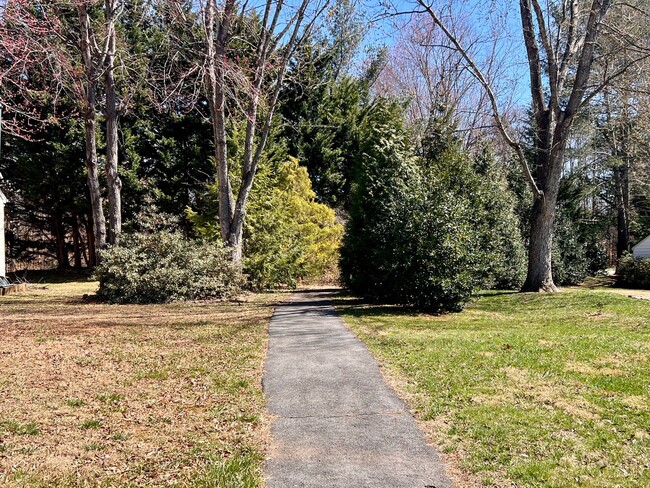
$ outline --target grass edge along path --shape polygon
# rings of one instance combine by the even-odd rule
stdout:
[[[552,486],[629,487],[650,485],[650,303],[602,291],[570,290],[554,295],[486,292],[461,313],[438,316],[408,313],[392,307],[366,305],[343,297],[336,305],[346,324],[364,341],[401,392],[448,465],[457,467],[450,472],[459,486]]]
[[[231,302],[173,303],[162,305],[112,305],[83,301],[82,295],[93,292],[97,285],[91,281],[35,285],[23,294],[0,298],[0,443],[0,483],[4,486],[207,486],[252,487],[262,485],[261,470],[268,444],[268,422],[261,382],[263,363],[267,346],[267,326],[275,306],[284,296],[269,294],[249,294]]]

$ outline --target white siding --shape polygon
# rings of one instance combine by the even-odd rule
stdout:
[[[633,254],[635,258],[650,258],[650,235],[636,245],[633,249]]]

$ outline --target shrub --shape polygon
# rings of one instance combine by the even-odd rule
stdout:
[[[161,303],[178,300],[221,298],[229,297],[239,292],[243,282],[241,271],[232,263],[227,250],[218,245],[185,238],[179,231],[162,230],[162,231],[137,232],[123,235],[121,244],[102,252],[102,263],[96,268],[95,275],[100,282],[98,296],[113,303]]]
[[[617,273],[618,275],[618,282],[621,286],[637,288],[650,289],[650,258],[643,258],[635,259],[633,255],[629,253],[625,253],[619,260]]]
[[[460,310],[469,298],[481,279],[480,260],[478,250],[479,238],[473,219],[473,210],[462,198],[457,198],[448,175],[440,175],[435,171],[427,171],[409,151],[406,137],[391,107],[379,105],[370,116],[360,138],[360,159],[357,173],[354,179],[349,221],[342,249],[341,264],[342,278],[352,292],[375,301],[404,305],[431,311]]]
[[[263,289],[284,285],[295,286],[298,280],[317,279],[332,272],[336,268],[343,227],[336,222],[333,210],[324,204],[316,202],[310,179],[306,168],[300,166],[296,158],[290,158],[279,165],[269,163],[260,168],[250,198],[245,226],[244,245],[244,265],[247,276],[254,288]]]
[[[479,286],[510,288],[519,286],[523,280],[525,256],[521,237],[510,199],[505,197],[505,180],[497,172],[490,157],[474,160],[462,152],[451,123],[445,119],[433,121],[423,142],[421,158],[410,153],[407,137],[390,108],[379,106],[360,138],[360,159],[357,173],[354,179],[349,221],[342,250],[341,267],[343,281],[354,293],[376,301],[404,305],[431,311],[459,311]]]
[[[474,210],[474,220],[480,234],[480,251],[484,267],[481,287],[485,289],[516,290],[522,286],[525,279],[527,258],[518,218],[514,211],[515,199],[508,186],[504,171],[494,157],[489,148],[485,147],[474,159],[472,166],[455,164],[444,170],[456,173],[460,172],[464,185],[458,191],[458,197],[466,199]],[[452,163],[457,158],[451,158]]]
[[[299,280],[313,280],[332,273],[338,265],[338,253],[344,228],[337,223],[332,209],[315,201],[315,196],[306,168],[300,166],[296,158],[287,157],[280,160],[264,160],[259,167],[248,203],[244,231],[244,270],[252,287],[256,289],[267,289],[284,285],[295,286]],[[197,233],[204,238],[217,242],[221,240],[216,211],[217,205],[213,205],[214,211],[200,214],[188,209],[187,214]],[[218,188],[214,186],[209,189],[209,199],[216,202],[218,198]]]
[[[552,272],[555,284],[563,286],[580,284],[589,274],[589,264],[586,255],[586,246],[581,240],[577,225],[560,208],[556,215],[552,253]]]

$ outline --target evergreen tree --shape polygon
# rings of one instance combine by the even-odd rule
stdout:
[[[487,152],[475,160],[461,150],[461,143],[455,136],[453,122],[446,115],[430,120],[428,136],[423,143],[420,158],[410,148],[408,135],[403,127],[401,109],[393,104],[377,100],[359,133],[359,160],[353,186],[349,220],[342,250],[342,279],[354,293],[381,302],[400,304],[431,311],[459,311],[479,286],[517,287],[523,282],[525,258],[511,199],[505,197],[505,180],[496,171],[496,166]]]
[[[55,260],[59,269],[65,269],[73,265],[78,269],[91,262],[93,240],[92,219],[85,180],[84,166],[83,129],[77,119],[68,118],[42,126],[35,135],[37,139],[28,141],[15,137],[7,138],[0,162],[0,172],[6,178],[10,197],[9,215],[12,223],[9,238],[10,259],[26,261],[42,256]],[[72,252],[73,264],[68,256]]]

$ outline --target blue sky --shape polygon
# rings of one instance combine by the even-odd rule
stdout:
[[[497,37],[497,47],[504,54],[506,66],[505,71],[509,83],[513,83],[512,93],[514,103],[519,106],[526,106],[530,100],[528,80],[528,69],[521,31],[518,2],[511,0],[452,0],[451,7],[455,15],[464,17],[481,36],[487,39]],[[360,6],[369,22],[370,29],[365,42],[366,46],[381,45],[392,46],[399,35],[395,28],[395,23],[404,23],[410,18],[415,22],[419,16],[405,15],[394,18],[381,18],[387,10],[386,4],[392,12],[410,12],[414,10],[421,10],[416,0],[390,0],[386,3],[375,0],[360,0]],[[441,2],[432,2],[433,6],[439,8],[450,3]],[[485,42],[486,48],[491,46],[491,42]],[[492,27],[498,23],[496,32]]]

